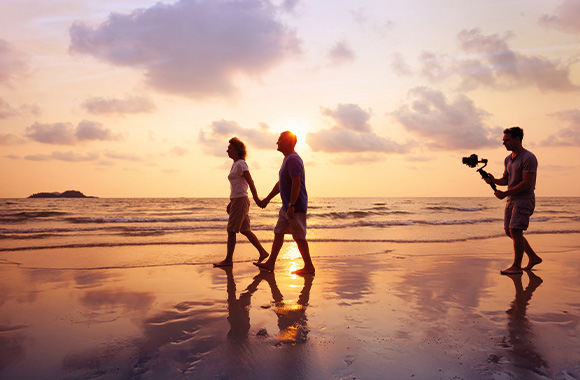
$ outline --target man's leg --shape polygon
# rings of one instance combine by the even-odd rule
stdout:
[[[524,240],[525,244],[524,250],[527,255],[529,259],[528,265],[522,269],[526,270],[532,270],[532,269],[535,265],[539,264],[543,261],[535,252],[529,244],[526,238],[524,236]]]
[[[302,257],[304,262],[304,268],[291,272],[294,274],[301,275],[310,274],[314,274],[315,268],[312,262],[309,250],[309,246],[306,239],[296,239],[297,246]]]
[[[511,238],[513,242],[514,252],[514,260],[512,266],[506,269],[501,271],[501,274],[511,275],[512,274],[521,274],[523,271],[521,267],[521,264],[526,244],[523,235],[523,230],[510,229],[510,231],[506,230],[506,234]]]

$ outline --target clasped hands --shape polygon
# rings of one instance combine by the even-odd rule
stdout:
[[[271,201],[267,198],[265,198],[262,200],[258,199],[260,198],[254,197],[254,200],[255,202],[260,208],[265,209],[269,203]]]
[[[255,202],[260,208],[265,209],[269,203],[271,199],[265,198],[262,200],[256,197],[253,198]],[[287,218],[290,219],[294,219],[294,209],[293,207],[289,207],[286,213]]]

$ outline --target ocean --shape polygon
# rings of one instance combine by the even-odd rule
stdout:
[[[163,245],[225,245],[227,220],[226,207],[228,200],[224,198],[142,198],[28,199],[0,199],[0,252],[64,250],[68,249],[134,246],[153,247]],[[505,203],[491,196],[484,198],[310,198],[307,237],[311,243],[367,242],[388,244],[393,243],[405,244],[465,241],[480,241],[503,236],[503,210]],[[535,211],[527,234],[568,234],[580,232],[580,199],[571,197],[538,198]],[[280,204],[278,197],[264,210],[252,203],[250,211],[252,229],[269,250]],[[247,244],[246,238],[239,234],[238,244]],[[199,263],[210,260],[204,256]]]

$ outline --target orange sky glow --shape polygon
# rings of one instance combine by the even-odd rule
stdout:
[[[247,143],[249,155],[247,161],[261,197],[266,195],[275,183],[282,155],[275,150],[278,133],[288,129],[299,135],[297,149],[305,161],[309,196],[491,196],[491,190],[474,170],[462,165],[461,158],[474,153],[489,160],[488,171],[501,176],[506,152],[501,143],[503,129],[517,124],[525,130],[524,146],[536,154],[539,162],[537,196],[580,196],[580,60],[580,0],[495,1],[442,1],[412,0],[404,2],[370,0],[319,2],[296,0],[183,0],[177,1],[133,0],[3,0],[0,5],[0,198],[25,197],[35,192],[74,190],[98,197],[228,197],[229,191],[227,176],[231,162],[226,153],[228,139],[235,135]]]

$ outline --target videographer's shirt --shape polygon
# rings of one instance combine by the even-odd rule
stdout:
[[[514,159],[511,154],[507,156],[504,162],[505,168],[504,176],[507,175],[508,181],[508,189],[513,188],[523,180],[523,173],[537,173],[538,163],[534,154],[529,151],[524,149]],[[535,178],[531,188],[527,190],[510,196],[510,199],[535,199],[534,189],[535,191]]]

